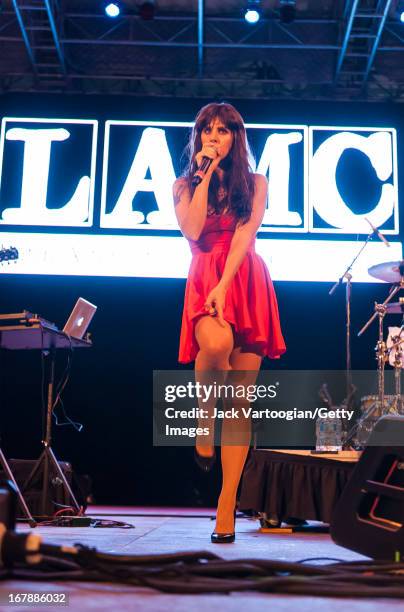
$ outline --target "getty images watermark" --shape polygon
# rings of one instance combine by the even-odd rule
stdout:
[[[248,433],[252,431],[251,442],[263,446],[278,447],[311,447],[315,445],[316,435],[316,423],[321,419],[339,420],[343,431],[348,432],[364,414],[364,406],[369,397],[376,397],[377,381],[374,371],[353,371],[353,383],[356,389],[352,401],[346,402],[346,384],[345,371],[263,371],[258,373],[242,371],[219,372],[159,371],[154,373],[154,445],[194,445],[196,437],[205,438],[216,444],[223,442],[223,431],[242,432],[245,440]],[[227,439],[227,443],[238,443],[240,438],[236,435]],[[325,384],[328,390],[327,399],[321,392]]]
[[[249,403],[267,399],[276,400],[278,392],[279,381],[267,386],[251,384],[246,386],[229,384],[205,384],[198,381],[188,381],[186,385],[182,384],[169,384],[164,387],[164,397],[166,403],[173,403],[180,399],[195,399],[202,404],[212,403],[212,408],[192,408],[188,410],[177,410],[170,406],[165,409],[166,418],[266,418],[291,420],[298,419],[313,419],[329,417],[331,418],[352,419],[354,411],[339,407],[334,409],[317,407],[313,410],[300,410],[296,408],[288,410],[255,409],[251,406],[243,406],[239,409],[234,407],[227,409],[218,409],[212,401],[217,399],[236,401],[240,403],[244,400]]]

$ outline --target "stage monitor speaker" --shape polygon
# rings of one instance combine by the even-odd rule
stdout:
[[[1,538],[2,524],[4,529],[12,530],[15,528],[15,524],[17,505],[17,492],[14,485],[11,481],[0,478],[0,540]],[[0,566],[1,564],[1,558],[0,560]]]
[[[343,490],[334,511],[330,527],[331,536],[337,544],[375,559],[404,560],[404,416],[384,416],[377,422],[366,447],[346,486]]]
[[[28,478],[35,464],[35,460],[9,459],[9,465],[17,483],[22,490],[26,502],[33,516],[37,517],[41,516],[42,477],[39,474],[28,490],[23,490],[24,484]],[[75,496],[80,506],[86,509],[87,505],[87,500],[91,495],[91,481],[87,476],[83,476],[73,473],[70,463],[59,461],[59,465],[72,488]],[[46,503],[46,516],[50,517],[58,510],[70,506],[70,500],[67,496],[63,488],[61,479],[56,475],[51,473],[48,496]],[[22,518],[21,507],[17,512],[17,517]],[[5,476],[0,470],[0,483]]]

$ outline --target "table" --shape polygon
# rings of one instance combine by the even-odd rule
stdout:
[[[343,451],[336,455],[324,454],[313,454],[305,450],[288,450],[252,449],[247,460],[242,479],[239,506],[240,510],[250,510],[276,517],[280,520],[290,517],[306,520],[313,520],[329,523],[336,503],[352,472],[360,456],[359,451]]]

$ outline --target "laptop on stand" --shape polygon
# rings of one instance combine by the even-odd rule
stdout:
[[[83,298],[79,297],[62,331],[68,336],[82,340],[94,315],[97,309],[97,307]]]

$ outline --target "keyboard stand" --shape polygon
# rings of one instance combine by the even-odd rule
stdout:
[[[41,512],[41,516],[46,517],[46,504],[49,493],[49,482],[52,475],[56,475],[60,478],[65,494],[71,502],[72,507],[79,513],[80,507],[51,447],[52,433],[52,417],[54,405],[54,391],[56,350],[65,349],[87,348],[92,346],[92,341],[70,337],[63,332],[48,326],[40,321],[31,325],[14,325],[0,326],[0,348],[12,350],[41,350],[49,366],[47,402],[46,409],[44,416],[45,427],[42,452],[22,488],[22,493],[17,486],[22,507],[29,521],[35,522],[28,509],[22,494],[26,491],[37,476],[42,476]],[[15,484],[15,480],[5,459],[1,461],[6,473]]]

